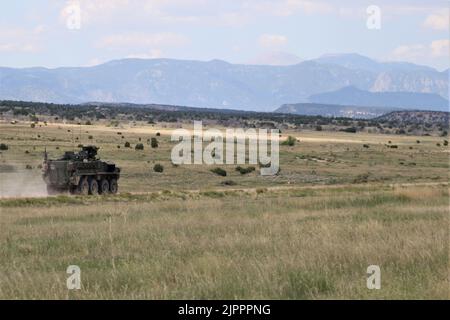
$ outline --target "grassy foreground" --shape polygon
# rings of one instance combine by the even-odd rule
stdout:
[[[449,199],[447,184],[431,186],[394,187],[365,185],[275,189],[250,189],[241,191],[181,192],[165,192],[142,195],[123,194],[116,198],[74,198],[12,199],[0,201],[0,299],[94,299],[202,299],[316,299],[345,298],[368,299],[388,298],[397,299],[449,299],[448,273]],[[82,270],[82,290],[69,292],[66,287],[66,267],[77,264]],[[382,290],[368,290],[366,286],[366,268],[373,264],[381,266]]]

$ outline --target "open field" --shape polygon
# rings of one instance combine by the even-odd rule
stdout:
[[[165,190],[208,190],[223,187],[224,181],[232,181],[239,188],[251,188],[292,185],[343,184],[366,182],[375,183],[395,183],[431,181],[436,182],[448,182],[449,148],[443,145],[446,138],[427,136],[382,135],[361,133],[356,134],[303,131],[283,132],[282,139],[290,135],[300,140],[293,146],[280,146],[280,161],[281,171],[279,175],[270,177],[261,177],[259,170],[244,176],[235,171],[235,166],[222,166],[229,174],[224,178],[212,174],[208,165],[172,166],[170,159],[170,153],[175,143],[169,141],[172,128],[163,124],[158,126],[139,124],[135,126],[131,124],[116,128],[101,125],[85,126],[54,124],[31,129],[29,123],[22,123],[14,125],[2,123],[0,127],[0,141],[9,145],[10,149],[0,154],[0,172],[4,182],[1,187],[0,196],[32,196],[45,194],[43,184],[38,166],[42,163],[45,146],[51,157],[60,157],[64,150],[76,150],[78,144],[94,144],[100,147],[99,155],[102,159],[114,161],[123,169],[120,184],[120,192],[145,192]],[[152,149],[146,141],[154,136],[160,141],[158,149]],[[153,172],[153,166],[157,163],[163,164],[165,170],[163,174]],[[134,146],[140,142],[145,144],[144,151],[135,151]],[[125,142],[130,142],[132,148],[124,148]],[[26,170],[26,165],[30,165],[34,169]],[[397,150],[387,146],[398,146]],[[158,132],[162,135],[156,137]]]
[[[88,126],[53,124],[30,127],[30,123],[0,123],[0,142],[10,147],[0,155],[0,277],[0,299],[43,298],[70,299],[114,298],[151,299],[242,299],[323,299],[337,298],[376,299],[380,298],[409,299],[449,299],[448,273],[449,207],[448,181],[449,151],[441,137],[336,133],[307,131],[282,133],[282,140],[290,135],[300,140],[293,146],[280,146],[281,173],[273,177],[261,177],[258,170],[245,176],[235,172],[235,166],[221,166],[229,172],[227,178],[214,175],[207,166],[173,166],[170,162],[170,128],[168,124],[148,125],[141,123],[110,127],[99,124]],[[121,168],[120,194],[115,197],[46,197],[39,169],[44,148],[55,158],[78,144],[95,144],[100,146],[100,158],[116,162]],[[66,287],[66,267],[77,264],[82,269],[82,291],[68,291]],[[369,265],[380,265],[382,272],[382,290],[368,290],[366,286],[366,270]],[[153,150],[146,141],[154,136],[159,140],[159,147]],[[151,171],[157,162],[166,168],[162,174]],[[145,147],[143,151],[134,150],[140,138]],[[127,140],[133,148],[123,148]]]
[[[0,298],[81,298],[184,299],[239,298],[245,299],[388,298],[400,299],[413,298],[448,299],[448,186],[406,187],[357,187],[344,188],[296,189],[265,192],[206,192],[198,194],[179,192],[143,195],[126,195],[100,200],[66,197],[29,200],[4,200],[1,204]],[[82,291],[69,293],[65,286],[67,265],[79,265],[82,271]],[[382,289],[373,291],[366,289],[366,268],[373,264],[380,265],[382,272]]]

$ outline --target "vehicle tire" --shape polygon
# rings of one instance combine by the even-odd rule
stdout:
[[[99,188],[97,180],[95,178],[91,178],[90,180],[89,187],[89,194],[95,196],[99,194]]]
[[[118,184],[116,179],[111,179],[110,183],[110,187],[109,189],[112,194],[117,194],[118,190]]]
[[[105,195],[110,193],[110,185],[108,180],[104,179],[100,182],[99,190],[100,194],[101,194]]]
[[[87,178],[88,177],[82,177],[79,184],[78,189],[78,194],[81,195],[88,195],[90,190],[89,182]]]
[[[75,186],[70,186],[69,189],[69,193],[72,195],[77,195],[78,193],[78,188]]]

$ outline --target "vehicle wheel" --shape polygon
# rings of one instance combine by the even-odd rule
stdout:
[[[90,178],[89,189],[89,194],[92,195],[98,195],[99,191],[99,188],[98,183],[96,179],[92,178],[91,180]]]
[[[78,188],[75,186],[70,186],[69,189],[69,193],[72,195],[77,195],[78,193]]]
[[[102,181],[101,179],[99,191],[101,194],[108,194],[110,191],[110,186],[108,180],[104,179]]]
[[[89,181],[88,181],[87,177],[83,177],[80,181],[78,188],[78,194],[83,195],[88,195],[89,193],[89,189],[90,189],[89,185]]]
[[[116,179],[111,179],[110,184],[110,191],[112,194],[116,194],[118,191],[118,184]]]

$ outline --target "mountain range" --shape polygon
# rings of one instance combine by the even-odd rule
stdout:
[[[320,58],[286,66],[250,65],[232,64],[219,60],[205,62],[199,61],[164,59],[129,59],[117,60],[91,67],[59,68],[54,69],[40,68],[0,68],[0,100],[18,100],[76,104],[90,102],[104,102],[113,103],[122,102],[142,104],[159,104],[182,105],[207,108],[221,108],[258,111],[272,111],[284,104],[317,101],[337,97],[322,95],[332,93],[349,94],[349,97],[340,97],[335,103],[353,101],[355,94],[364,91],[371,93],[382,92],[400,92],[402,99],[413,100],[416,93],[430,93],[421,97],[419,109],[433,109],[437,99],[443,99],[439,103],[448,99],[448,70],[441,72],[429,67],[399,62],[383,63],[355,54],[329,55]],[[399,95],[386,95],[380,100],[383,107],[392,107],[398,105]],[[352,91],[338,91],[349,86],[356,89]]]

